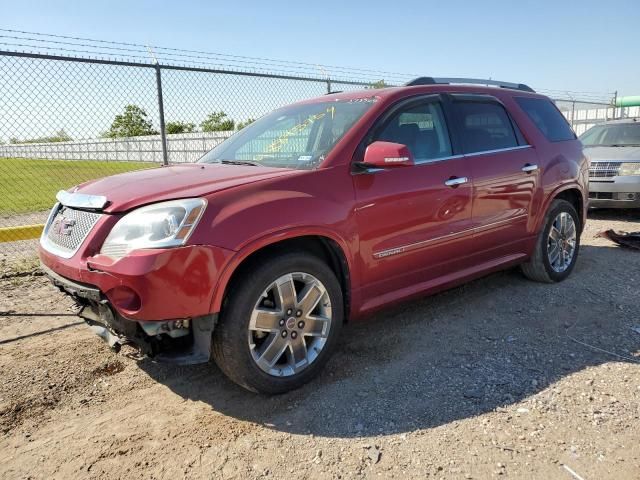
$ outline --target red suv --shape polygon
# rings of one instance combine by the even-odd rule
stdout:
[[[132,342],[150,357],[185,364],[214,360],[229,378],[254,392],[277,393],[296,388],[319,373],[335,346],[343,324],[401,300],[439,291],[495,271],[520,264],[525,276],[537,281],[556,282],[565,279],[575,266],[588,198],[588,167],[579,141],[554,104],[525,85],[482,80],[419,78],[403,87],[333,94],[280,108],[248,126],[203,156],[199,162],[128,173],[93,181],[59,193],[43,233],[39,253],[44,270],[58,287],[73,296],[82,307],[79,315],[114,348]]]

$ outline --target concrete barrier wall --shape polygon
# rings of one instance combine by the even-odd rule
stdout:
[[[162,163],[162,148],[160,135],[113,139],[91,139],[66,142],[17,144],[8,144],[0,145],[0,158],[21,158],[42,159],[119,161],[155,162]],[[216,146],[234,133],[233,131],[218,132],[179,134],[172,134],[167,136],[169,159],[171,163],[185,163],[197,161],[202,155]]]
[[[577,135],[580,135],[593,126],[600,124],[613,119],[640,117],[640,107],[626,107],[620,108],[606,107],[587,109],[578,109],[572,110],[564,106],[559,108],[574,129]]]

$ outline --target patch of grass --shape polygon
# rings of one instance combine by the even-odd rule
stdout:
[[[24,213],[47,210],[55,203],[55,194],[60,190],[69,188],[85,181],[134,170],[157,167],[158,163],[78,160],[49,160],[14,158],[0,158],[0,215]]]

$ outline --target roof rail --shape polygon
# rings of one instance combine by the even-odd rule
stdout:
[[[499,81],[487,79],[459,78],[445,78],[423,77],[419,77],[407,83],[406,86],[426,85],[447,84],[471,84],[496,86],[502,88],[507,88],[536,93],[534,90],[525,84]]]

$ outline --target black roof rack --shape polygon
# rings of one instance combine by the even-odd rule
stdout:
[[[487,79],[459,78],[445,78],[423,77],[419,77],[405,84],[408,86],[425,85],[448,84],[471,84],[496,86],[502,88],[507,88],[536,93],[533,89],[525,84],[499,81]]]

